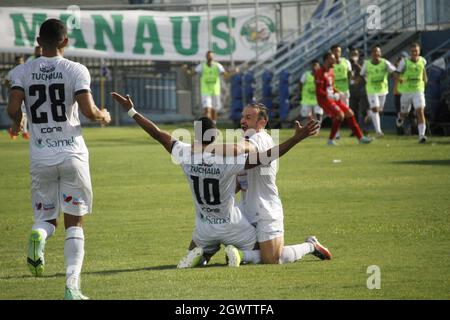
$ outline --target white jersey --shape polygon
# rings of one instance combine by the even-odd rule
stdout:
[[[197,218],[206,223],[213,224],[225,224],[234,223],[233,218],[239,216],[233,212],[240,209],[235,204],[236,174],[245,168],[246,155],[244,154],[237,157],[231,157],[227,158],[217,157],[210,153],[193,153],[191,145],[182,142],[176,141],[172,148],[172,155],[174,160],[180,164],[187,178],[192,194],[196,210]]]
[[[29,123],[30,141],[30,164],[56,165],[62,163],[66,158],[74,156],[84,161],[88,161],[88,151],[82,136],[78,110],[78,105],[75,100],[75,94],[90,91],[90,75],[86,67],[57,55],[51,58],[41,57],[16,67],[11,71],[11,88],[24,90],[26,111]]]
[[[249,220],[250,223],[257,223],[260,217],[282,212],[282,207],[276,184],[276,175],[278,167],[278,160],[276,160],[267,165],[262,165],[245,171],[247,178],[247,191],[242,191],[241,202],[241,208],[245,217]],[[272,137],[264,130],[263,130],[254,134],[249,138],[249,142],[255,146],[258,152],[264,152],[275,146]]]

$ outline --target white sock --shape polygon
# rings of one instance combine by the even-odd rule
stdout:
[[[243,257],[244,255],[243,261],[245,262],[257,264],[261,263],[261,255],[260,250],[243,250]]]
[[[418,129],[419,137],[421,137],[425,136],[426,128],[426,124],[424,123],[419,123],[418,125]]]
[[[55,226],[52,224],[45,221],[35,223],[32,227],[32,230],[39,231],[45,240],[49,238],[54,234],[55,230]]]
[[[379,112],[370,112],[371,119],[375,130],[378,134],[382,133],[381,128]]]
[[[66,265],[66,286],[73,289],[80,289],[80,276],[84,255],[84,233],[82,227],[71,227],[66,230],[66,236],[64,249],[64,253]]]
[[[301,259],[304,256],[314,251],[314,247],[311,243],[307,242],[304,243],[296,245],[286,246],[283,247],[280,259],[280,263],[282,264],[287,263],[294,262]]]

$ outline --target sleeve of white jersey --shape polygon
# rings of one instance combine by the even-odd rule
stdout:
[[[366,74],[366,62],[365,60],[361,69],[360,74],[361,76],[365,76]]]
[[[218,71],[219,69],[219,74],[223,74],[225,71],[225,69],[222,64],[218,63],[217,62]]]
[[[401,73],[405,70],[405,59],[401,59],[396,71],[396,72]]]
[[[385,59],[386,63],[386,71],[390,73],[394,72],[395,70],[396,72],[396,68],[395,67],[390,61],[386,60]]]
[[[90,91],[90,87],[91,79],[90,74],[88,70],[84,65],[80,64],[78,66],[76,75],[74,80],[75,80],[74,86],[75,94],[81,93],[83,92]]]
[[[190,157],[191,145],[189,144],[178,141],[174,141],[172,145],[171,156],[174,163],[179,165],[187,162]]]
[[[8,73],[9,77],[10,85],[11,89],[15,88],[19,88],[23,90],[24,90],[24,82],[23,78],[25,65],[23,64],[17,66]]]
[[[306,81],[307,73],[308,72],[304,72],[300,80],[300,81],[303,85]]]
[[[347,67],[349,72],[352,72],[352,66],[350,61],[346,59]]]
[[[204,64],[198,64],[195,69],[195,71],[197,74],[201,74],[202,72],[202,67],[203,69],[202,65]]]

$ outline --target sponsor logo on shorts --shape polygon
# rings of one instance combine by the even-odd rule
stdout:
[[[72,205],[78,206],[80,205],[84,205],[85,203],[86,202],[82,199],[76,198],[74,196],[72,203]]]
[[[85,203],[85,201],[83,199],[74,197],[70,195],[63,194],[64,201],[67,203],[70,203],[75,206],[84,205]]]
[[[46,211],[53,210],[55,209],[55,205],[53,203],[47,204],[39,202],[35,204],[35,208],[38,210],[42,210]]]

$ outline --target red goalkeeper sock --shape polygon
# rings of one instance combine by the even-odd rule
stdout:
[[[331,129],[329,138],[330,140],[334,140],[337,132],[339,131],[340,127],[342,122],[339,120],[335,118],[334,117],[332,123],[332,127]]]
[[[358,139],[359,141],[363,136],[363,135],[359,126],[356,121],[355,117],[353,116],[351,117],[346,119],[346,121],[349,127],[350,127],[354,134]]]

